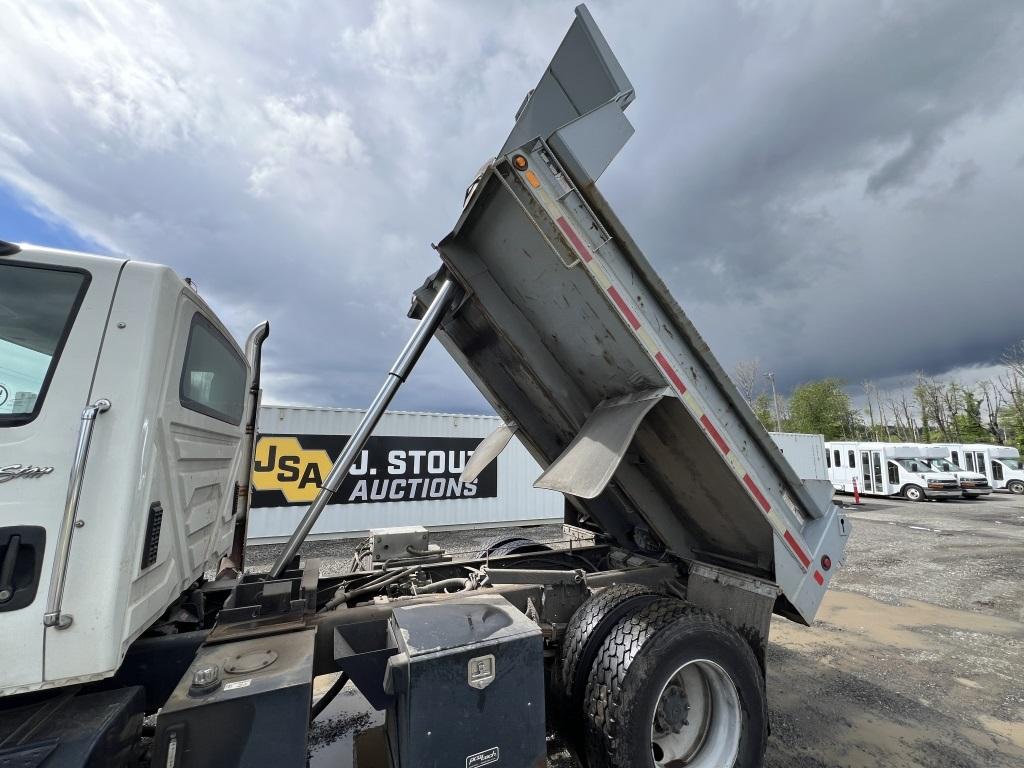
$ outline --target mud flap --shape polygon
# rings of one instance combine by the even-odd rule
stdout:
[[[518,428],[514,423],[501,425],[483,440],[473,452],[460,477],[460,482],[466,483],[473,482],[488,465],[498,457],[508,444]]]
[[[675,395],[666,387],[648,390],[601,402],[590,415],[572,442],[535,482],[533,487],[557,491],[586,499],[595,498],[604,490],[624,457],[643,418],[663,397]]]

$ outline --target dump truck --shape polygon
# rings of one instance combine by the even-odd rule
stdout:
[[[511,135],[470,183],[458,221],[436,247],[441,266],[412,295],[416,329],[271,568],[245,570],[245,526],[265,323],[238,345],[192,286],[166,267],[29,246],[0,244],[0,373],[7,403],[0,415],[0,762],[29,766],[153,765],[161,768],[307,765],[310,725],[342,690],[356,690],[367,711],[383,713],[375,750],[354,753],[350,765],[396,767],[545,765],[550,734],[557,734],[582,765],[758,767],[767,744],[766,650],[773,613],[809,625],[842,559],[851,524],[833,503],[830,483],[798,479],[595,185],[634,130],[624,115],[635,96],[632,86],[586,8],[582,5],[550,64],[517,111]],[[387,406],[432,338],[439,340],[503,419],[503,426],[478,446],[464,470],[468,481],[517,438],[544,468],[536,485],[564,493],[566,524],[579,540],[558,548],[509,533],[461,560],[431,542],[423,529],[376,530],[342,575],[325,576],[301,545],[354,462]],[[336,678],[314,703],[314,680]]]

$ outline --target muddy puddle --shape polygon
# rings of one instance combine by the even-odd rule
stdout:
[[[832,590],[827,596],[812,629],[774,619],[769,657],[769,693],[773,730],[766,765],[770,768],[872,768],[1021,768],[1024,764],[1024,625],[1010,620],[913,601],[895,605],[879,602],[859,594]]]
[[[793,647],[806,647],[824,644],[835,644],[864,647],[887,646],[896,648],[927,650],[941,642],[934,635],[924,632],[923,628],[940,627],[963,632],[990,634],[1024,641],[1024,625],[1017,622],[974,612],[949,609],[913,600],[906,600],[897,605],[880,602],[856,593],[832,590],[826,596],[815,623],[815,631],[808,632],[806,628],[784,621],[774,621],[772,629],[772,640]]]

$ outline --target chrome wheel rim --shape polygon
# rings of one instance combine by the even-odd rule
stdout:
[[[655,766],[678,768],[729,768],[736,763],[742,729],[742,713],[736,686],[719,664],[709,660],[699,659],[690,661],[678,668],[667,680],[658,696],[651,722],[651,749]]]

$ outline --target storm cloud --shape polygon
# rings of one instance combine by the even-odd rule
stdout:
[[[0,180],[24,207],[62,221],[101,250],[169,264],[190,277],[239,337],[265,316],[274,328],[266,349],[266,400],[356,406],[366,403],[412,327],[405,317],[409,294],[438,263],[429,245],[444,236],[458,215],[465,186],[506,137],[524,93],[534,84],[573,16],[569,3],[406,2],[242,5],[40,4],[26,1],[6,6],[3,25],[11,45],[0,87]],[[726,367],[756,356],[784,387],[817,376],[887,380],[990,363],[1024,333],[1022,238],[1024,186],[1024,8],[1018,3],[590,3],[592,11],[638,92],[627,114],[637,131],[599,185]],[[451,411],[487,409],[471,385],[439,348],[432,348],[399,401],[400,406]]]

